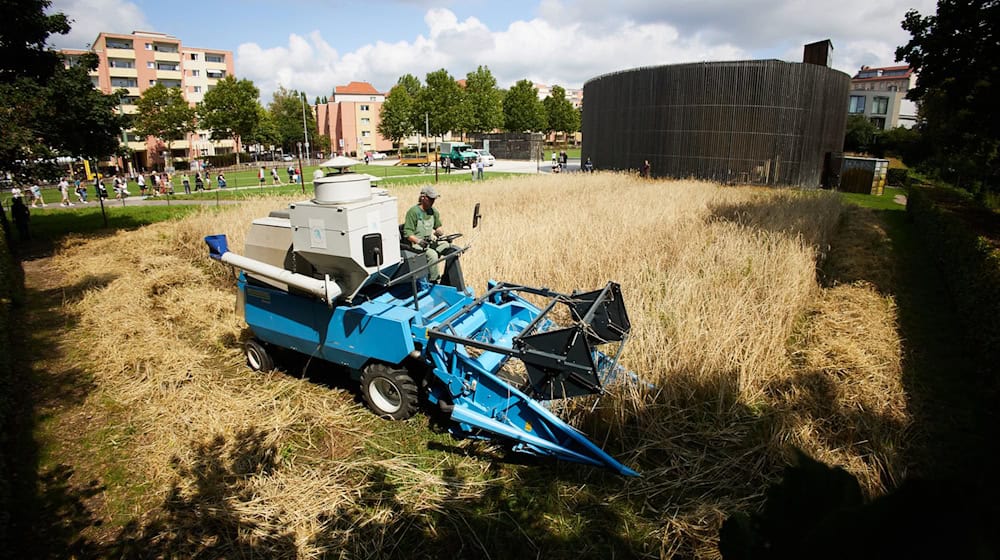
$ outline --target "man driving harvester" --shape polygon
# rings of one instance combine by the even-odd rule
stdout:
[[[425,252],[429,263],[438,259],[440,254],[452,246],[447,242],[439,239],[443,234],[443,229],[439,211],[433,207],[435,201],[440,195],[433,186],[426,186],[421,189],[417,204],[409,209],[406,214],[403,227],[403,235],[417,252]],[[440,277],[439,264],[428,269],[428,279],[432,282],[438,281]]]

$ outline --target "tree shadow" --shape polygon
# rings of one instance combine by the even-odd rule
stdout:
[[[297,555],[294,534],[274,527],[262,529],[260,523],[241,515],[232,505],[239,502],[250,502],[254,497],[250,483],[253,476],[270,474],[276,468],[278,452],[274,446],[265,443],[267,433],[255,428],[248,428],[236,434],[229,443],[220,434],[206,442],[195,444],[193,462],[185,465],[176,457],[174,463],[180,480],[173,485],[163,503],[142,519],[132,521],[122,529],[115,542],[103,551],[102,556],[120,558],[293,558]]]
[[[12,374],[10,394],[14,396],[9,417],[6,447],[9,454],[4,475],[11,483],[11,510],[9,538],[14,557],[31,558],[56,558],[68,553],[88,558],[94,550],[91,542],[82,535],[88,528],[101,526],[101,520],[91,510],[92,504],[104,489],[96,480],[80,481],[75,469],[65,464],[43,465],[42,448],[34,436],[41,423],[48,421],[53,410],[66,411],[82,405],[96,388],[93,378],[83,368],[43,369],[43,363],[64,363],[59,331],[76,320],[60,303],[66,299],[74,299],[87,290],[108,285],[116,276],[86,277],[72,286],[40,289],[28,287],[25,291],[25,306],[18,311],[23,328],[12,331]]]

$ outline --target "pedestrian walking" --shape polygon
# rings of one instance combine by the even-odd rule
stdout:
[[[60,206],[74,206],[70,201],[69,194],[69,183],[66,177],[63,177],[58,184],[60,191],[61,199]]]
[[[86,189],[82,182],[78,177],[74,181],[75,189],[74,189],[80,203],[85,204],[87,203],[88,194]]]
[[[221,171],[217,177],[217,184],[220,189],[225,189],[227,185],[227,183],[224,175]]]
[[[484,163],[482,158],[477,158],[476,166],[477,174],[477,178],[482,181],[484,177]]]
[[[184,190],[185,194],[189,195],[191,194],[190,179],[189,175],[186,172],[182,177],[182,183]]]
[[[199,172],[196,172],[195,179],[195,191],[205,191],[204,182],[202,178],[200,170]]]
[[[264,168],[259,166],[258,171],[258,178],[259,186],[262,187],[265,185],[265,175]]]
[[[272,185],[281,185],[280,176],[280,175],[276,167],[272,167],[271,169]]]
[[[145,196],[147,188],[146,181],[143,173],[141,171],[137,176],[136,180],[138,187],[141,196]]]
[[[42,192],[40,186],[34,183],[29,189],[32,196],[32,200],[31,207],[35,208],[40,207],[44,208],[46,205],[42,196]]]

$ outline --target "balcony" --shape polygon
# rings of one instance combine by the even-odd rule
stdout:
[[[167,70],[156,70],[156,78],[158,81],[169,80],[173,80],[178,81],[182,80],[182,72],[179,70],[175,71]]]
[[[138,73],[136,68],[113,67],[109,67],[109,76],[114,77],[138,78]]]
[[[110,58],[135,59],[135,54],[133,50],[129,49],[111,48],[107,48],[105,52],[107,57]]]
[[[181,59],[181,55],[180,52],[171,52],[155,51],[154,56],[154,60],[162,62],[173,62],[180,63]]]

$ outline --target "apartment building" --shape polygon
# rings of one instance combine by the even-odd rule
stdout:
[[[917,105],[912,101],[905,99],[906,93],[916,85],[917,76],[908,66],[874,67],[862,66],[858,73],[852,78],[848,104],[848,115],[863,115],[879,128],[883,130],[899,127],[910,128],[916,124],[917,114]]]
[[[332,98],[328,103],[316,105],[315,110],[317,119],[318,133],[329,138],[332,152],[358,155],[370,151],[383,151],[392,149],[392,142],[378,134],[377,127],[380,121],[380,111],[385,99],[385,94],[377,91],[370,83],[353,81],[346,85],[335,87]]]
[[[583,89],[564,88],[565,92],[565,98],[570,101],[574,109],[580,109],[583,103]],[[551,86],[534,82],[533,85],[537,90],[539,100],[543,100],[551,95]]]
[[[180,88],[189,103],[194,104],[203,100],[204,94],[221,79],[234,73],[232,51],[186,47],[178,38],[162,33],[142,31],[134,31],[129,35],[101,32],[90,50],[99,56],[99,66],[90,74],[95,87],[107,94],[122,88],[128,91],[121,104],[122,111],[127,114],[136,112],[136,102],[145,90],[157,84]],[[139,138],[127,131],[125,141],[133,153],[132,167],[152,168],[184,161],[191,161],[203,156],[230,153],[236,148],[231,138],[212,139],[208,131],[198,130],[183,140],[171,142],[169,147],[155,138]],[[81,54],[89,51],[66,49],[62,51],[67,64],[74,64]]]

